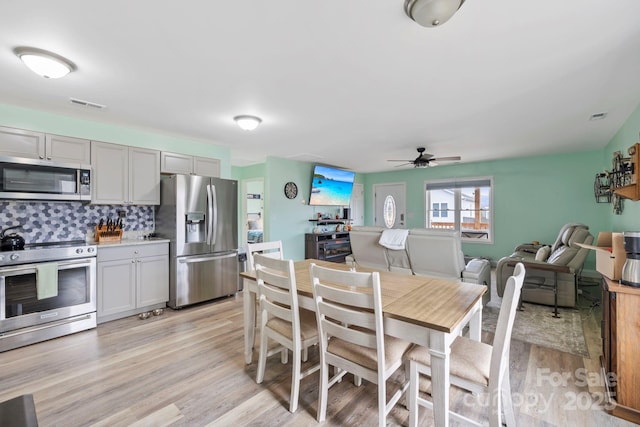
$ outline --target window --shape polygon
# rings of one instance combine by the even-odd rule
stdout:
[[[396,211],[396,205],[393,196],[387,195],[384,202],[383,212],[384,216],[384,221],[387,228],[391,228],[395,225]]]
[[[470,178],[468,179],[461,179],[438,181],[426,181],[426,228],[459,230],[464,241],[492,242],[492,178]]]
[[[433,217],[448,217],[448,204],[446,203],[433,203]]]

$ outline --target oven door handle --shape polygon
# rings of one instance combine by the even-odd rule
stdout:
[[[87,258],[89,259],[75,260],[61,261],[57,262],[58,266],[58,270],[63,270],[67,269],[80,267],[85,266],[91,266],[95,262],[95,258]],[[0,268],[0,276],[5,275],[8,273],[25,273],[31,271],[35,272],[37,263],[33,263],[31,264],[21,265],[13,267],[8,267]]]

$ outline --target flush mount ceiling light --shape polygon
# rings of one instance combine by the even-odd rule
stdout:
[[[405,0],[404,10],[407,15],[418,24],[425,27],[433,27],[442,25],[449,20],[462,5],[465,0]]]
[[[14,53],[24,62],[27,67],[37,74],[47,78],[60,78],[75,70],[76,66],[72,62],[61,56],[51,52],[36,48],[24,47],[19,47],[14,49]]]
[[[248,115],[241,115],[234,117],[234,120],[240,128],[244,130],[249,131],[256,129],[262,121],[259,117]]]

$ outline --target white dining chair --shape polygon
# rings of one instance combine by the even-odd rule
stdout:
[[[282,259],[284,258],[283,253],[283,247],[281,239],[276,241],[271,241],[256,243],[247,243],[247,270],[250,271],[255,269],[254,255],[257,253],[260,253],[271,258]]]
[[[260,345],[258,366],[256,379],[257,383],[263,383],[267,356],[288,349],[292,351],[292,378],[289,411],[293,413],[297,410],[300,385],[301,379],[319,370],[319,363],[305,371],[301,370],[302,352],[309,347],[318,343],[318,333],[315,313],[299,308],[293,260],[280,260],[256,253],[254,260],[258,287],[258,293],[260,312]],[[269,339],[276,342],[280,345],[271,351],[268,350]]]
[[[384,334],[379,273],[354,272],[332,269],[311,264],[310,269],[320,340],[320,386],[318,402],[317,422],[323,422],[326,417],[328,389],[337,382],[348,372],[378,385],[378,417],[380,426],[386,426],[386,416],[398,401],[406,389],[401,385],[388,402],[386,395],[386,381],[403,363],[403,357],[412,344]],[[329,366],[337,368],[334,376],[329,379]]]
[[[283,259],[283,247],[281,239],[276,241],[271,241],[247,244],[247,249],[246,253],[247,257],[247,271],[255,270],[255,265],[254,256],[257,254],[261,254],[276,259]],[[287,363],[287,353],[285,350],[282,355],[282,363]],[[258,329],[258,321],[259,319],[256,315],[255,324],[255,329]],[[256,313],[258,310],[258,299],[256,294],[256,299],[255,303],[256,307]],[[307,361],[307,354],[305,353],[302,360]],[[255,333],[254,335],[254,341],[255,339]],[[247,363],[251,363],[248,360]],[[254,343],[252,343],[253,348]]]
[[[511,335],[519,298],[525,274],[525,266],[519,262],[514,269],[514,275],[509,277],[503,298],[497,322],[493,346],[461,336],[457,337],[451,346],[450,363],[450,383],[475,394],[488,393],[490,427],[498,427],[502,426],[502,412],[504,411],[506,426],[516,426],[515,417],[512,403],[509,373],[509,355]],[[418,405],[433,408],[432,402],[420,397],[418,391],[427,391],[428,383],[420,381],[420,375],[431,376],[431,356],[427,347],[417,346],[407,353],[409,385],[407,400],[410,413],[409,426],[413,427],[417,426],[418,412]],[[452,420],[478,426],[483,425],[450,410],[449,414]]]

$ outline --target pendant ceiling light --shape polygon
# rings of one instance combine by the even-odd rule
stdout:
[[[462,5],[465,0],[405,0],[404,10],[409,17],[420,25],[426,27],[433,27],[442,25],[449,20]]]
[[[27,67],[37,74],[47,78],[60,78],[75,70],[76,66],[72,62],[61,56],[41,49],[25,47],[19,47],[14,49],[14,53],[22,60]]]
[[[259,117],[248,115],[241,115],[234,117],[234,120],[240,128],[244,130],[251,131],[257,128],[262,121]]]

